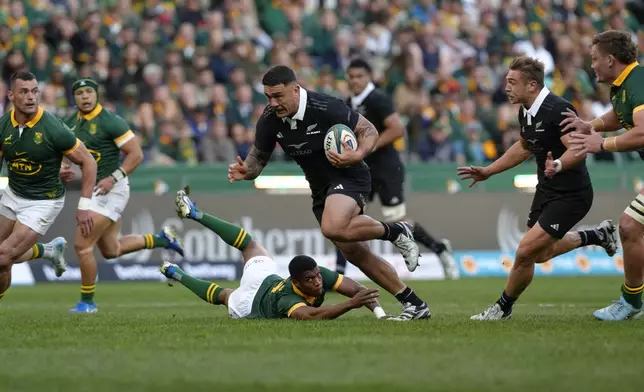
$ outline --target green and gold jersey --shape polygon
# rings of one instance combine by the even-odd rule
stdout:
[[[65,122],[77,136],[85,145],[94,158],[97,164],[97,182],[111,175],[120,165],[121,160],[120,151],[121,147],[135,136],[126,121],[116,114],[104,108],[99,104],[90,113],[84,114],[79,112],[65,119]]]
[[[634,124],[633,118],[634,114],[644,109],[644,67],[637,62],[634,62],[627,67],[611,85],[611,89],[610,93],[612,106],[621,124],[627,131],[633,128]]]
[[[63,197],[65,193],[65,189],[59,177],[59,173],[63,156],[72,153],[80,146],[80,142],[67,126],[58,118],[39,108],[35,117],[24,126],[20,126],[16,120],[13,110],[0,118],[0,132],[1,154],[8,167],[9,188],[17,195],[28,200],[36,200],[57,199]]]
[[[263,281],[254,298],[251,313],[247,318],[265,319],[286,318],[290,316],[294,310],[300,307],[305,306],[319,307],[323,303],[326,292],[336,290],[343,280],[343,275],[323,267],[319,267],[321,273],[324,292],[320,297],[308,297],[297,288],[293,283],[290,277],[285,279],[277,275],[270,275]]]

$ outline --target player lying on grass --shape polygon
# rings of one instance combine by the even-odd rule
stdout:
[[[185,191],[178,191],[176,201],[177,212],[181,218],[193,219],[214,232],[224,241],[242,252],[244,267],[239,289],[224,288],[211,282],[195,278],[187,274],[176,265],[165,261],[161,268],[161,273],[167,278],[181,283],[202,299],[212,304],[227,306],[229,315],[234,319],[249,318],[271,319],[282,318],[291,318],[301,320],[311,320],[334,319],[353,309],[366,306],[372,309],[379,318],[385,315],[378,303],[378,290],[368,289],[354,281],[326,268],[317,266],[315,260],[310,257],[302,255],[294,257],[289,264],[290,277],[285,279],[277,274],[277,266],[264,247],[252,239],[251,235],[242,228],[199,211],[190,199]],[[351,298],[344,302],[328,306],[321,306],[327,291],[334,291]]]

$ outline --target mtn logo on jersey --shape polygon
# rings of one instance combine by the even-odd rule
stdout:
[[[9,162],[8,167],[11,172],[21,175],[25,176],[29,176],[37,174],[42,168],[42,164],[31,161],[25,158],[19,158]]]

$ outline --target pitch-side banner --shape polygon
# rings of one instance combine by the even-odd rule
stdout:
[[[523,234],[532,197],[528,194],[514,193],[503,193],[459,194],[453,195],[412,193],[406,205],[409,217],[422,224],[436,238],[450,238],[455,251],[482,250],[514,252]],[[332,257],[335,252],[331,243],[324,238],[311,211],[311,198],[305,195],[270,195],[259,193],[255,195],[220,195],[206,194],[193,196],[200,209],[242,226],[267,248],[274,257],[291,257],[297,254],[305,254]],[[173,195],[160,196],[133,194],[123,216],[120,233],[156,233],[165,225],[175,225],[185,245],[185,262],[227,262],[240,259],[239,251],[227,245],[213,233],[196,222],[176,218]],[[619,193],[597,193],[591,210],[576,229],[592,227],[604,219],[618,220],[621,213],[634,196],[631,192]],[[76,263],[72,245],[75,234],[78,193],[69,191],[64,209],[47,233],[46,240],[62,235],[71,243],[66,255],[70,263]],[[145,250],[111,261],[125,263],[144,263],[161,260],[166,251],[160,250]],[[374,241],[370,244],[374,251],[389,260],[398,254],[390,242]],[[382,217],[378,205],[367,207],[367,213],[378,219]],[[180,259],[172,253],[170,259],[176,261]]]

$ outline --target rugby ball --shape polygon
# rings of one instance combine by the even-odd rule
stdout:
[[[356,150],[357,148],[357,138],[351,129],[347,126],[343,124],[335,124],[327,132],[324,139],[324,148],[327,158],[330,151],[332,151],[341,154],[344,148],[341,142],[345,142],[351,149]]]

